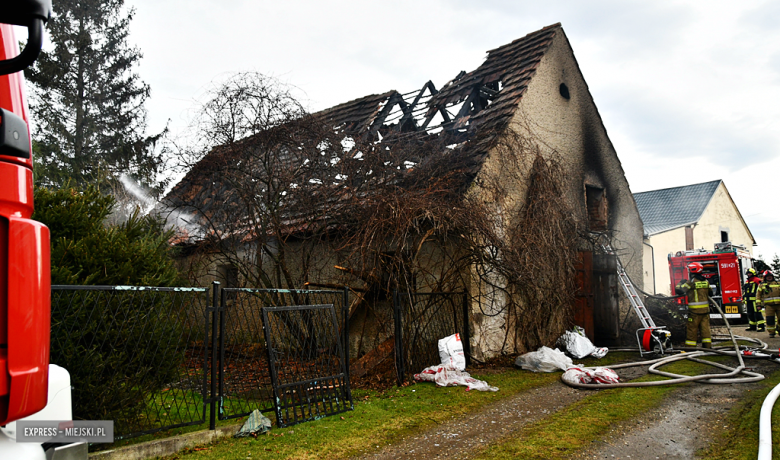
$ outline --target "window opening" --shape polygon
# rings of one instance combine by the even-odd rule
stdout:
[[[586,186],[586,201],[588,217],[589,227],[591,231],[604,231],[608,230],[608,208],[605,190],[602,188],[590,186]]]
[[[570,95],[568,87],[563,83],[561,83],[559,87],[559,91],[561,96],[566,99],[568,100],[570,99]]]

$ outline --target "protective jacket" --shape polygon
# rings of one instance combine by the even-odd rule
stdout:
[[[759,286],[761,282],[760,278],[751,274],[747,279],[747,280],[743,287],[743,302],[755,302],[757,299],[757,294]]]
[[[698,274],[694,274],[692,280],[681,280],[675,287],[676,292],[681,293],[687,293],[688,308],[691,313],[709,313],[709,303],[708,296],[713,295],[713,293],[708,280]]]
[[[776,307],[780,304],[780,281],[776,280],[765,281],[759,286],[758,290],[757,303],[760,305],[772,305]]]

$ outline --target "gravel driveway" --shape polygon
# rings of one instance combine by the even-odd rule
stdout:
[[[699,384],[683,386],[666,398],[663,404],[636,421],[613,427],[604,439],[593,440],[592,446],[576,454],[571,458],[584,459],[692,459],[697,450],[707,446],[718,432],[725,427],[726,413],[745,391],[759,387],[760,383],[742,384]],[[398,443],[388,446],[377,452],[364,455],[359,459],[463,459],[472,457],[476,448],[512,435],[516,431],[571,404],[590,393],[586,390],[576,390],[558,382],[551,385],[519,394],[511,398],[486,406],[479,412],[443,423],[421,434],[411,436]],[[777,370],[778,364],[764,360],[753,360],[745,363],[759,373]],[[734,332],[762,339],[775,351],[780,345],[780,338],[769,339],[767,333],[746,333],[739,327]],[[631,368],[620,371],[621,377],[630,379],[636,377]]]

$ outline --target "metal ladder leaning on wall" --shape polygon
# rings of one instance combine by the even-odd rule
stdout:
[[[647,354],[664,354],[664,352],[672,350],[670,338],[672,334],[663,326],[657,326],[645,307],[642,297],[639,295],[615,251],[608,242],[599,244],[603,251],[610,255],[614,255],[616,260],[618,280],[631,305],[636,313],[643,327],[637,330],[636,334],[641,357]]]

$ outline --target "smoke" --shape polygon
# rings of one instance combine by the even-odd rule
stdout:
[[[126,174],[122,174],[119,179],[121,183],[124,187],[126,192],[132,196],[141,206],[141,210],[143,214],[149,214],[158,202],[140,185]]]
[[[194,214],[171,208],[158,201],[142,186],[126,174],[122,174],[119,179],[128,197],[121,198],[117,197],[119,213],[124,214],[126,220],[128,213],[128,208],[132,212],[136,207],[140,208],[141,212],[145,215],[152,213],[164,217],[166,221],[166,229],[173,229],[178,237],[190,239],[203,237],[204,233],[202,226],[197,223],[197,218]]]

